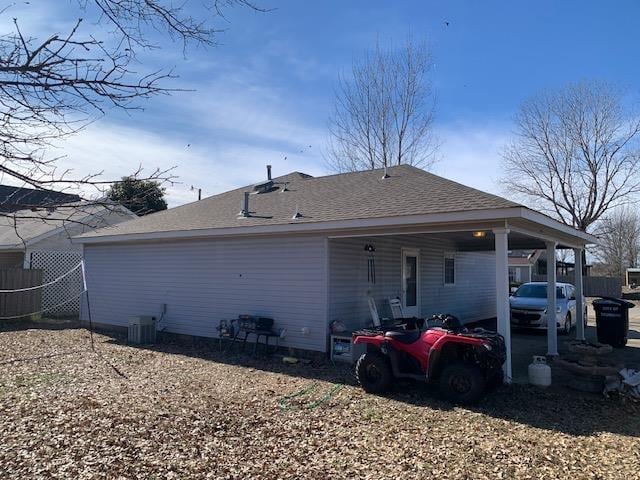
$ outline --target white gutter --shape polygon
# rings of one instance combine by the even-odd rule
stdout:
[[[95,243],[104,243],[147,240],[198,238],[237,235],[250,235],[288,233],[310,233],[322,231],[332,231],[346,229],[373,228],[380,227],[473,221],[486,220],[494,220],[498,218],[510,218],[519,216],[520,207],[502,209],[472,210],[459,212],[415,215],[318,222],[293,222],[288,224],[240,226],[204,229],[186,230],[128,234],[104,235],[97,236],[89,234],[85,236],[73,237],[75,242],[84,244]]]
[[[568,235],[581,238],[585,243],[592,244],[599,244],[599,239],[595,236],[579,230],[570,226],[564,224],[548,216],[525,207],[522,207],[522,218],[543,225],[543,226],[557,230]]]
[[[188,230],[106,235],[97,235],[89,234],[73,238],[72,243],[87,244],[141,241],[191,239],[210,237],[297,233],[334,232],[342,230],[364,229],[432,224],[439,224],[473,222],[522,218],[527,219],[528,212],[535,213],[523,207],[511,207],[499,209],[469,210],[456,212],[359,219],[318,222],[293,222],[288,224],[241,226]],[[542,214],[537,214],[538,222],[530,217],[531,221],[565,232],[572,236],[577,237],[589,244],[598,240],[594,237],[566,226]]]

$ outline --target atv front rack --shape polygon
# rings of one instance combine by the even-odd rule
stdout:
[[[359,336],[369,337],[373,337],[381,335],[384,335],[385,331],[381,329],[375,328],[364,328],[366,329],[357,330],[352,332],[352,336],[354,337]]]

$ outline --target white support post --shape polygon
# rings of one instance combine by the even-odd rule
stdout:
[[[558,356],[557,341],[556,286],[556,242],[547,241],[546,246],[547,276],[547,314],[546,312],[547,324],[548,356]]]
[[[496,292],[496,301],[497,331],[504,337],[506,349],[506,360],[503,367],[504,373],[504,381],[511,384],[512,378],[511,335],[509,293],[508,262],[508,238],[509,230],[505,228],[493,229],[495,240],[495,244]]]
[[[585,341],[585,335],[584,310],[585,306],[583,300],[583,274],[582,253],[582,249],[575,248],[574,251],[574,280],[576,303],[576,340]]]

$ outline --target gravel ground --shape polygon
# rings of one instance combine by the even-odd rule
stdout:
[[[454,408],[436,399],[427,388],[407,384],[388,397],[369,396],[354,385],[350,370],[324,365],[284,365],[276,359],[221,354],[210,349],[165,344],[149,349],[128,347],[104,335],[95,335],[98,354],[90,352],[86,329],[49,330],[27,329],[0,332],[0,478],[181,478],[265,478],[269,479],[384,478],[528,479],[583,478],[640,478],[640,406],[619,400],[580,396],[561,389],[542,391],[523,386],[503,388],[490,395],[478,409]]]

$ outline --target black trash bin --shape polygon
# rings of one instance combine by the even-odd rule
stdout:
[[[621,299],[609,297],[603,297],[593,301],[593,305],[596,315],[597,336],[598,342],[611,345],[616,348],[620,348],[626,346],[629,326],[629,317],[628,310],[636,305],[632,303]]]

